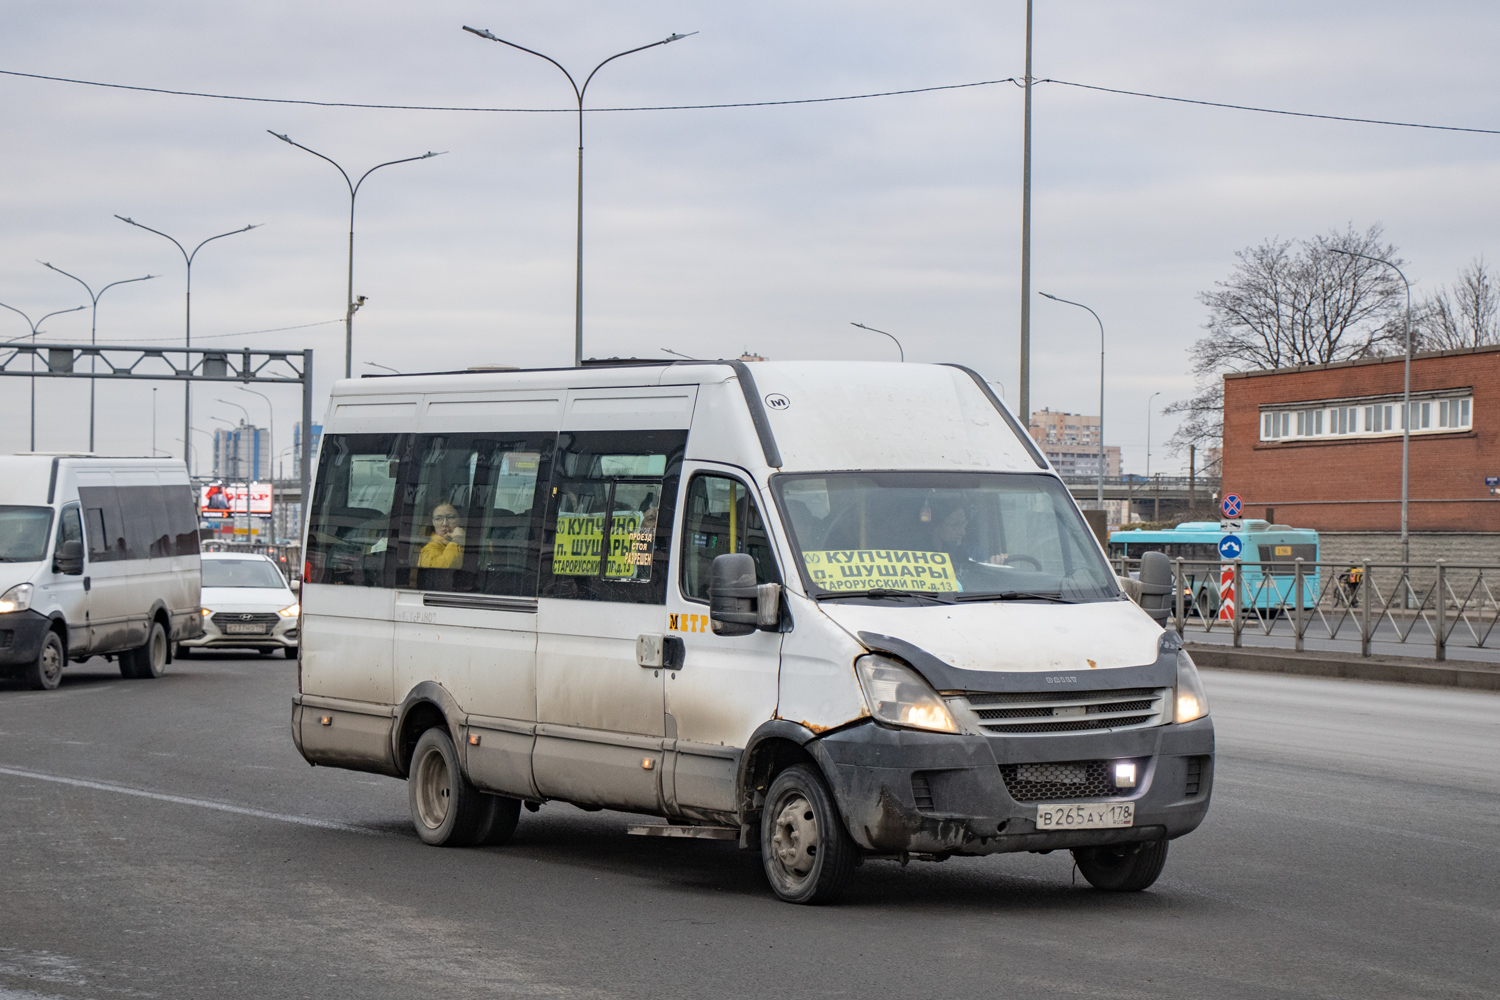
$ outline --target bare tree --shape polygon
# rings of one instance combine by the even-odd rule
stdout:
[[[1174,452],[1185,451],[1188,444],[1215,445],[1222,439],[1223,373],[1331,362],[1387,353],[1404,301],[1403,284],[1391,269],[1352,253],[1400,264],[1395,245],[1383,243],[1383,228],[1377,224],[1360,233],[1351,226],[1301,241],[1271,240],[1237,253],[1238,262],[1233,273],[1199,298],[1209,309],[1206,335],[1190,348],[1193,372],[1200,388],[1193,397],[1172,403],[1164,412],[1188,415],[1167,443]]]
[[[1500,292],[1495,279],[1481,255],[1461,270],[1451,290],[1446,287],[1414,309],[1414,337],[1421,350],[1449,350],[1476,347],[1500,342]]]

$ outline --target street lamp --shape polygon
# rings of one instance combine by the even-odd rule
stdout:
[[[72,309],[60,310],[45,315],[34,324],[23,311],[0,302],[0,306],[21,315],[31,329],[31,340],[34,345],[42,323],[52,316],[82,310],[85,306],[76,307]],[[30,451],[36,451],[35,434],[35,381],[34,376],[29,379],[30,385]],[[31,371],[35,366],[35,353],[33,352],[30,361]]]
[[[1390,267],[1401,277],[1406,291],[1406,307],[1404,316],[1405,350],[1403,399],[1400,534],[1403,563],[1409,563],[1409,449],[1411,416],[1410,399],[1410,382],[1412,354],[1410,287],[1409,282],[1399,267],[1389,261],[1351,251],[1334,249],[1335,253],[1364,259]]]
[[[373,362],[367,361],[362,364],[373,367],[374,367],[399,375],[403,374],[402,372],[389,366]]]
[[[1150,477],[1151,441],[1151,402],[1156,396],[1161,394],[1161,391],[1155,391],[1148,397],[1147,416],[1146,457],[1146,475],[1149,480]]]
[[[430,151],[418,156],[382,163],[370,168],[356,181],[352,181],[348,173],[336,162],[327,156],[291,140],[287,135],[268,130],[269,134],[289,144],[312,154],[336,167],[346,182],[350,196],[349,250],[347,284],[345,378],[352,378],[352,320],[354,314],[366,300],[363,295],[356,299],[352,291],[354,248],[354,218],[357,193],[364,180],[373,172],[387,166],[426,159],[445,154]]]
[[[148,274],[144,277],[113,282],[101,288],[97,294],[93,292],[90,286],[80,278],[45,261],[37,261],[44,266],[76,281],[86,289],[92,301],[91,326],[91,346],[96,345],[97,308],[99,300],[106,291],[117,285],[153,279],[158,276]],[[90,379],[90,401],[89,442],[88,449],[91,454],[95,449],[95,380]],[[95,363],[97,359],[91,356],[90,361],[90,371],[95,371]]]
[[[890,338],[896,345],[900,354],[900,359],[904,364],[904,349],[897,338],[892,334],[886,331],[876,329],[857,322],[851,322],[851,325],[868,331],[882,334]]]
[[[183,256],[186,268],[185,315],[185,349],[191,349],[191,288],[192,266],[197,252],[209,242],[230,236],[247,232],[263,224],[248,224],[243,228],[209,237],[198,244],[190,254],[181,243],[169,235],[136,222],[132,219],[118,215],[114,216],[122,221],[167,239],[177,247]],[[184,381],[184,442],[190,441],[192,420],[191,413],[191,381]]]
[[[578,110],[578,138],[576,258],[575,299],[575,367],[582,367],[583,304],[583,140],[584,100],[587,88],[593,77],[606,64],[624,56],[670,43],[697,33],[673,34],[662,40],[618,53],[600,62],[588,75],[581,88],[571,73],[554,59],[536,51],[498,37],[487,30],[463,26],[463,30],[536,56],[552,64],[565,74],[574,91]]]
[[[1075,306],[1086,310],[1094,317],[1099,326],[1100,336],[1099,421],[1098,461],[1099,465],[1097,493],[1098,509],[1104,510],[1105,448],[1103,435],[1104,419],[1105,362],[1105,334],[1102,321],[1093,309],[1085,305],[1042,292],[1042,296],[1054,301]],[[1148,447],[1148,465],[1149,463],[1149,445]]]
[[[681,352],[665,348],[659,348],[662,352],[682,358],[696,361],[700,359],[685,354]]]

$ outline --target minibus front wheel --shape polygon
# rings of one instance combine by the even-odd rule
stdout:
[[[1163,869],[1168,851],[1168,840],[1164,839],[1141,843],[1129,843],[1074,849],[1072,853],[1079,870],[1093,887],[1100,890],[1128,892],[1144,890],[1155,882]]]
[[[798,764],[779,772],[767,792],[761,825],[761,849],[764,870],[774,892],[784,901],[802,904],[824,903],[833,900],[850,880],[857,858],[857,849],[849,836],[826,784],[814,765]]]

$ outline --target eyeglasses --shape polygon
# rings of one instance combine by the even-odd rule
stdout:
[[[455,514],[445,515],[437,514],[439,515],[434,515],[432,519],[434,523],[443,522],[457,522],[460,520],[459,516]]]

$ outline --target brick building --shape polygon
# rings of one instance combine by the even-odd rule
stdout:
[[[1400,524],[1403,358],[1396,357],[1231,374],[1224,380],[1223,490],[1243,496],[1247,515],[1332,533],[1368,536],[1358,543],[1366,555],[1390,552]],[[1413,537],[1413,558],[1500,554],[1500,498],[1493,497],[1485,478],[1500,476],[1500,345],[1473,349],[1415,354],[1411,367],[1410,503],[1409,529]]]
[[[1097,476],[1099,471],[1100,418],[1096,415],[1086,415],[1054,411],[1044,408],[1031,414],[1030,433],[1058,472],[1065,476]],[[1119,446],[1104,446],[1105,476],[1117,478],[1121,475],[1121,454]]]

